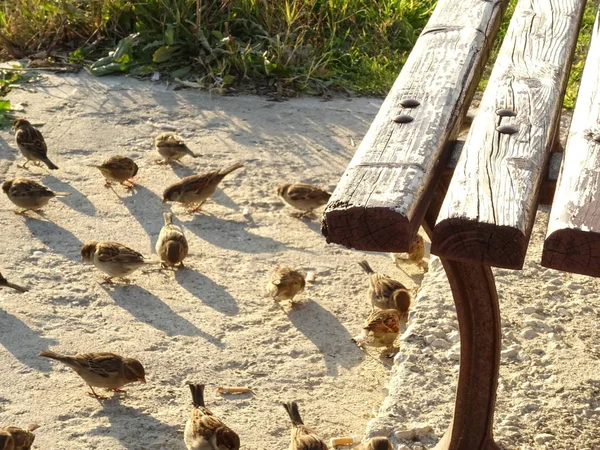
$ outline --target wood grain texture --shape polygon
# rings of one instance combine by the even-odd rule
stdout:
[[[324,213],[322,231],[327,241],[362,250],[381,251],[407,251],[412,238],[420,225],[435,187],[436,178],[444,167],[449,153],[446,143],[456,136],[460,124],[468,108],[502,16],[508,2],[504,0],[441,0],[413,49],[406,63],[354,157],[341,179]],[[407,123],[397,123],[393,119],[400,115],[407,115],[414,119]],[[401,102],[407,99],[417,100],[419,105],[415,107],[402,107]]]
[[[473,122],[434,230],[432,253],[451,259],[514,269],[522,269],[537,207],[537,197],[546,168],[549,154],[554,145],[565,88],[585,3],[579,0],[520,0],[517,6],[494,67],[477,115]]]
[[[561,270],[600,277],[600,43],[600,16],[597,15],[592,35],[592,39],[583,74],[565,151],[565,160],[559,178],[550,217],[542,258],[542,265]]]

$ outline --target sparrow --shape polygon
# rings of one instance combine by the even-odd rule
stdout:
[[[406,319],[397,309],[383,309],[385,310],[376,309],[370,313],[363,325],[363,329],[360,335],[353,337],[352,340],[362,348],[363,346],[380,347],[391,347],[399,334],[401,321],[405,323]]]
[[[304,424],[299,413],[298,404],[295,402],[291,402],[287,403],[282,403],[287,412],[292,422],[291,439],[289,450],[328,450],[328,448],[324,441],[310,428],[304,425]]]
[[[303,291],[305,287],[305,278],[303,274],[289,267],[281,267],[277,266],[269,276],[267,284],[267,293],[274,301],[289,300],[293,303],[294,297],[299,293]]]
[[[21,153],[27,160],[23,166],[17,166],[25,169],[30,160],[31,162],[32,160],[37,166],[41,160],[50,170],[55,170],[59,168],[51,162],[47,156],[47,146],[41,132],[32,126],[30,122],[24,119],[18,119],[13,122],[13,130],[15,130],[15,141]]]
[[[179,267],[183,267],[183,259],[187,256],[189,248],[187,241],[180,227],[173,223],[173,214],[170,212],[163,212],[164,221],[164,225],[161,230],[156,245],[156,251],[161,260],[162,268],[173,267],[179,264]]]
[[[118,156],[113,156],[107,159],[100,165],[93,165],[92,167],[99,169],[106,180],[105,185],[106,187],[110,187],[112,182],[116,182],[121,184],[128,189],[132,189],[136,186],[130,179],[136,176],[138,172],[138,166],[133,160],[125,156],[117,155]]]
[[[301,217],[312,213],[314,209],[316,209],[324,205],[329,201],[331,194],[315,186],[299,183],[292,184],[282,184],[278,186],[277,191],[279,197],[290,206],[303,212],[297,217]]]
[[[18,427],[11,426],[0,428],[0,450],[29,450],[35,440],[35,436],[32,432],[39,427],[36,425],[31,425],[26,429],[22,429]]]
[[[105,397],[97,395],[92,387],[97,387],[120,392],[122,387],[127,384],[137,382],[146,383],[144,366],[137,360],[132,358],[126,358],[116,354],[107,352],[99,352],[83,354],[79,354],[72,356],[61,355],[51,351],[45,350],[40,353],[40,356],[52,359],[60,362],[72,368],[86,383],[92,391],[89,395],[100,399]]]
[[[375,437],[357,447],[355,450],[394,450],[391,443],[388,438],[382,437]]]
[[[0,272],[0,286],[7,287],[9,287],[15,290],[20,293],[23,293],[28,291],[28,289],[20,286],[16,284],[10,283]],[[0,449],[1,450],[1,446]]]
[[[2,185],[2,190],[15,205],[22,209],[19,211],[15,211],[18,215],[30,210],[36,211],[47,205],[50,200],[55,197],[65,196],[69,196],[71,193],[61,192],[54,192],[45,186],[33,180],[25,178],[15,178],[4,181]]]
[[[407,315],[411,304],[411,297],[410,293],[403,284],[385,275],[374,272],[366,260],[364,260],[358,263],[364,271],[369,275],[369,288],[367,292],[367,296],[373,308],[387,309],[391,308],[396,309],[404,315]]]
[[[108,284],[112,283],[112,278],[120,278],[124,279],[129,275],[146,264],[153,264],[153,262],[146,261],[141,254],[121,244],[114,242],[107,242],[89,241],[84,244],[81,249],[82,262],[91,262],[99,269],[108,275],[104,282]]]
[[[197,158],[201,156],[192,152],[187,146],[182,138],[177,134],[170,132],[165,132],[155,137],[154,141],[154,145],[159,154],[165,159],[155,161],[159,164],[166,164],[173,161],[179,161],[183,156],[188,155],[194,158]]]
[[[216,416],[205,406],[204,399],[204,384],[190,384],[189,386],[192,394],[193,406],[190,416],[186,422],[184,433],[184,440],[187,450],[239,450],[240,446],[240,441],[239,436],[220,419]]]
[[[199,211],[204,202],[215,192],[218,185],[226,175],[244,166],[238,162],[224,169],[203,174],[188,176],[173,184],[166,188],[163,194],[163,203],[168,202],[179,202],[186,205],[196,205],[187,210],[193,212]]]
[[[421,267],[427,268],[427,263],[424,259],[425,253],[425,243],[423,237],[419,234],[417,234],[411,244],[409,250],[408,254],[400,253],[391,253],[392,258],[396,266],[400,269],[403,264],[413,264],[417,265]]]

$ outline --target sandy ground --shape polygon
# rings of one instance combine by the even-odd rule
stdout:
[[[240,434],[244,449],[287,448],[290,426],[280,401],[297,400],[307,423],[316,427],[323,437],[361,433],[381,403],[392,360],[364,354],[349,339],[358,332],[370,308],[365,299],[366,280],[356,262],[365,255],[326,244],[320,234],[318,220],[296,220],[276,197],[275,188],[282,181],[305,181],[333,189],[378,109],[380,100],[360,99],[323,102],[313,98],[276,103],[257,97],[226,97],[190,91],[178,91],[121,77],[98,79],[84,75],[47,76],[30,91],[15,89],[10,95],[11,102],[26,104],[26,116],[43,131],[52,161],[61,168],[53,172],[32,166],[30,172],[16,167],[22,161],[9,130],[0,130],[0,179],[26,175],[70,196],[51,202],[44,215],[17,216],[5,194],[0,195],[0,222],[3,230],[0,269],[10,280],[31,287],[31,292],[21,295],[0,289],[0,425],[38,423],[36,449],[183,449],[182,429],[191,406],[187,382],[207,382],[207,404]],[[100,286],[102,276],[94,267],[80,263],[79,249],[86,240],[116,240],[151,257],[162,222],[162,212],[172,209],[191,246],[188,269],[173,273],[135,273],[131,286]],[[70,369],[36,355],[47,348],[66,353],[109,351],[137,358],[146,366],[148,385],[129,385],[126,395],[101,403],[86,395],[87,387]],[[246,167],[226,178],[203,214],[190,215],[181,207],[161,204],[162,189],[182,176],[223,167],[240,159]],[[301,305],[291,309],[263,297],[265,276],[278,263],[316,272],[316,282],[308,286]],[[135,159],[140,167],[136,192],[105,189],[100,172],[87,166],[119,153]],[[175,128],[203,158],[183,160],[183,166],[157,166],[150,137]],[[414,281],[397,271],[387,255],[367,255],[372,265],[414,286]],[[257,395],[222,396],[214,392],[218,385],[251,386]]]

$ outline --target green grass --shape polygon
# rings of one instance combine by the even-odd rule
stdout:
[[[24,56],[46,51],[53,55],[65,55],[64,61],[87,64],[94,74],[122,73],[143,76],[159,71],[163,79],[180,80],[191,86],[213,89],[237,87],[248,83],[290,93],[296,91],[323,93],[333,89],[343,89],[357,94],[384,95],[392,84],[435,6],[434,0],[92,0],[0,0],[0,57]],[[597,4],[596,0],[588,2],[565,102],[571,108],[575,97]],[[499,32],[502,38],[509,22],[505,20]],[[511,0],[508,18],[517,0]],[[485,87],[485,75],[479,88]]]

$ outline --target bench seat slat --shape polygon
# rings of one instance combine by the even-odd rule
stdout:
[[[542,258],[542,265],[559,270],[600,277],[600,12],[595,21],[590,47],[583,74],[565,151],[565,157],[559,179],[550,217]]]
[[[559,122],[562,103],[585,3],[579,0],[520,0],[517,5],[476,116],[469,132],[434,230],[432,252],[440,256],[456,260],[515,269],[522,268],[537,208],[537,198]]]
[[[483,1],[479,0],[441,0],[418,40],[400,74],[332,196],[324,212],[322,230],[328,242],[368,251],[406,251],[424,216],[438,176],[444,168],[445,145],[448,140],[455,138],[460,123],[468,108],[508,0]],[[416,107],[402,107],[400,102],[407,99],[415,99],[421,104]],[[414,120],[409,123],[397,123],[392,120],[399,115],[408,115]]]

